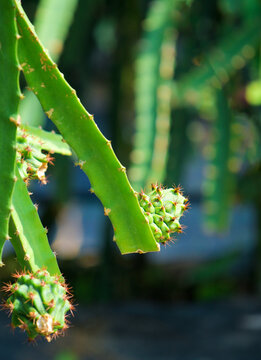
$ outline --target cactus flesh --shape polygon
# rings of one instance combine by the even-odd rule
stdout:
[[[153,233],[156,240],[157,241],[164,244],[171,240],[171,234],[177,232],[177,233],[182,232],[182,227],[179,220],[183,213],[188,207],[188,199],[183,196],[179,187],[169,189],[165,189],[157,185],[152,185],[152,191],[147,195],[143,192],[139,193],[138,196],[139,203],[141,207]]]
[[[49,341],[56,337],[65,330],[68,326],[66,318],[66,314],[69,310],[73,311],[73,306],[70,302],[67,287],[60,276],[51,276],[47,270],[41,269],[34,273],[26,272],[18,273],[14,275],[18,280],[13,284],[6,284],[4,290],[11,293],[4,306],[12,315],[12,327],[18,327],[27,332],[30,341],[39,335],[44,337]]]

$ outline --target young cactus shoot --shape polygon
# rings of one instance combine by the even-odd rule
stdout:
[[[8,310],[12,315],[11,324],[13,328],[17,327],[27,332],[29,340],[34,340],[38,335],[46,338],[48,342],[62,333],[68,326],[68,322],[66,318],[66,314],[69,310],[72,312],[74,308],[72,304],[69,300],[71,296],[66,285],[61,276],[51,276],[45,268],[34,273],[26,272],[17,273],[13,275],[17,280],[14,284],[6,284],[4,288],[10,295],[3,307]]]
[[[179,221],[184,212],[188,207],[188,199],[184,197],[179,187],[169,189],[165,189],[160,186],[152,184],[152,191],[147,195],[143,192],[138,194],[139,203],[149,224],[155,238],[160,243],[165,244],[171,240],[171,235],[174,233],[178,233],[182,232],[182,227]]]

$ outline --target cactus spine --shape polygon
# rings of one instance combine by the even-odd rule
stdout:
[[[12,284],[6,284],[4,288],[7,292],[11,294],[7,300],[4,306],[12,315],[11,324],[13,328],[17,327],[27,332],[30,341],[34,340],[38,336],[44,337],[49,341],[61,334],[68,326],[66,318],[66,313],[74,308],[69,300],[70,296],[66,285],[61,276],[51,276],[46,269],[40,269],[33,273],[27,272],[17,273],[13,276],[18,280]]]
[[[14,20],[15,16],[14,1],[1,1],[0,4],[0,149],[1,153],[0,166],[0,251],[0,267],[2,264],[2,251],[5,240],[9,238],[8,233],[8,227],[11,205],[11,198],[15,180],[14,171],[16,152],[15,148],[16,138],[16,127],[19,120],[17,115],[20,93],[18,82],[19,72],[19,67],[17,57],[17,32],[16,25]]]
[[[75,151],[79,158],[79,164],[89,177],[94,191],[103,203],[106,215],[110,216],[115,232],[115,239],[122,253],[155,251],[159,251],[159,247],[144,217],[135,194],[128,181],[125,169],[120,163],[113,152],[110,142],[99,131],[91,115],[84,109],[72,88],[66,82],[56,66],[44,50],[37,37],[19,2],[17,0],[17,20],[19,32],[22,37],[19,48],[19,56],[27,82],[40,101],[43,108],[48,116],[55,124],[68,143]],[[118,196],[114,195],[117,188]]]

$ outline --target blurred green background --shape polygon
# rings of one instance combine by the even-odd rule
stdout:
[[[232,342],[225,340],[222,354],[217,354],[215,340],[221,338],[215,331],[225,334],[230,325],[222,322],[220,329],[213,318],[213,348],[205,355],[193,350],[189,353],[185,344],[192,341],[192,329],[204,326],[198,313],[211,318],[215,313],[215,305],[212,310],[207,307],[216,303],[223,320],[235,310],[235,317],[254,309],[258,312],[261,287],[261,230],[260,226],[261,210],[261,145],[261,0],[203,0],[199,1],[167,0],[148,1],[96,0],[37,1],[23,0],[23,5],[30,19],[36,23],[36,30],[53,58],[59,62],[59,67],[106,137],[110,139],[117,155],[126,168],[134,190],[149,189],[149,184],[157,181],[167,186],[181,185],[192,206],[182,219],[185,226],[184,233],[156,254],[121,256],[112,240],[113,232],[100,203],[89,191],[89,181],[71,159],[57,157],[53,168],[49,169],[49,182],[46,186],[31,184],[44,226],[48,226],[50,242],[57,253],[62,272],[73,287],[76,301],[79,305],[75,329],[84,329],[86,324],[81,319],[81,310],[89,320],[88,309],[92,309],[96,315],[91,319],[99,331],[106,333],[104,326],[117,316],[117,303],[122,310],[119,325],[125,331],[137,315],[148,316],[143,322],[151,321],[152,333],[144,348],[157,349],[156,344],[150,344],[151,338],[172,320],[181,325],[185,320],[171,310],[177,306],[188,320],[191,314],[192,326],[184,328],[182,339],[176,340],[185,347],[173,348],[166,356],[156,351],[147,355],[140,350],[131,355],[131,342],[116,348],[119,352],[89,353],[75,349],[63,351],[63,343],[51,354],[42,355],[59,359],[210,359],[260,359],[261,353],[256,337],[246,344],[246,354],[237,348],[251,335],[241,335]],[[27,92],[27,97],[21,105],[22,121],[53,131],[53,125],[45,118],[33,96]],[[0,275],[1,281],[7,281],[18,265],[8,243],[5,250],[5,265]],[[260,335],[261,325],[260,317],[248,320],[256,325],[256,334]],[[89,344],[89,348],[101,344],[94,338]],[[251,356],[249,351],[254,347],[256,351]]]

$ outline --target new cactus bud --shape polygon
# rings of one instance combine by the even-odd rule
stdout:
[[[33,273],[27,272],[17,273],[13,276],[18,280],[13,284],[7,284],[3,289],[11,294],[4,306],[12,315],[11,324],[13,328],[18,327],[27,332],[29,340],[33,340],[39,335],[45,337],[48,342],[63,332],[68,326],[66,318],[66,313],[73,310],[73,306],[69,300],[68,290],[66,285],[60,276],[51,276],[47,270],[43,269]]]
[[[53,159],[49,153],[44,153],[42,150],[42,143],[41,139],[28,133],[27,131],[18,127],[17,136],[17,154],[16,159],[18,168],[21,176],[26,183],[31,179],[36,179],[40,180],[44,184],[46,184],[46,180],[45,173],[47,170],[49,163],[53,164]]]
[[[142,192],[137,195],[141,207],[153,233],[156,240],[160,243],[164,244],[170,240],[173,233],[177,233],[182,232],[182,227],[179,221],[184,212],[188,207],[188,199],[183,196],[181,191],[179,187],[169,189],[165,189],[153,183],[152,187],[152,191],[147,195]]]

